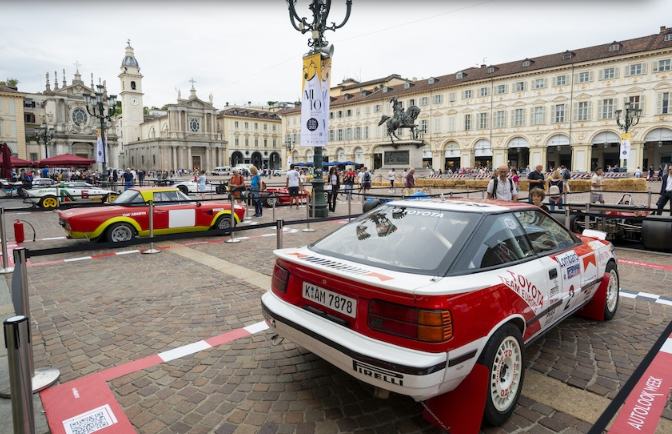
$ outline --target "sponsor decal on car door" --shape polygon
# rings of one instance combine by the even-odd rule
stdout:
[[[537,332],[541,328],[546,324],[545,313],[548,309],[549,295],[547,280],[547,270],[542,264],[542,260],[533,260],[501,270],[496,271],[500,282],[509,289],[516,293],[530,308],[524,315],[529,328],[526,333],[526,337]]]
[[[168,227],[171,228],[178,228],[191,227],[195,226],[195,210],[192,208],[188,209],[173,209],[169,210]]]

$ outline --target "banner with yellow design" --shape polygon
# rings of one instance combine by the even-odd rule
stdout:
[[[621,159],[626,160],[630,159],[631,138],[631,134],[629,133],[622,133],[621,135],[620,158]]]
[[[304,57],[303,64],[303,77],[301,107],[301,137],[300,146],[305,147],[327,146],[329,107],[330,100],[329,96],[331,65],[331,58],[323,59],[320,53]]]

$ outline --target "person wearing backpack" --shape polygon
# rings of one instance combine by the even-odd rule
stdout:
[[[555,210],[555,206],[557,205],[559,210],[563,210],[563,203],[562,194],[564,190],[564,182],[560,170],[556,169],[551,176],[548,181],[547,189],[547,193],[549,197],[550,210],[553,211]]]
[[[371,173],[367,170],[366,166],[362,168],[363,173],[362,178],[362,185],[363,193],[366,194],[371,187]]]
[[[498,177],[493,177],[487,187],[487,199],[495,199],[507,201],[518,201],[518,192],[511,178],[508,178],[509,170],[508,165],[502,165],[497,168]]]
[[[571,172],[564,166],[565,165],[561,166],[561,171],[563,182],[563,187],[565,192],[569,192],[570,190],[569,182],[567,181],[571,180]]]

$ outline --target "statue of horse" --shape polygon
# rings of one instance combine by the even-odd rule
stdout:
[[[407,128],[411,130],[411,136],[413,140],[417,140],[418,136],[418,132],[417,128],[420,127],[414,123],[422,109],[414,105],[404,112],[401,113],[401,117],[395,116],[391,117],[386,115],[383,115],[378,125],[386,124],[387,132],[393,144],[394,142],[394,138],[401,140],[396,134],[396,130]]]

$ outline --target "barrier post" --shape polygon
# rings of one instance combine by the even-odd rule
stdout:
[[[306,228],[301,231],[305,232],[314,232],[315,230],[310,227],[310,204],[308,201],[306,204],[306,224],[307,224]],[[314,196],[315,195],[311,194],[311,200],[314,201]],[[314,206],[313,204],[313,216],[314,214]]]
[[[245,203],[245,209],[244,220],[243,222],[248,224],[252,222],[248,215],[248,209],[250,206],[254,206],[254,201],[253,203],[254,198],[253,196],[250,200],[250,192],[249,188],[246,192]]]
[[[276,233],[277,249],[282,249],[283,247],[283,220],[281,219],[277,219],[276,222]]]
[[[13,251],[14,256],[15,268],[12,280],[12,298],[14,301],[15,314],[30,318],[30,309],[28,285],[26,250],[23,246]],[[33,347],[29,345],[27,358],[28,372],[32,379],[32,391],[37,392],[49,387],[57,381],[60,375],[60,370],[53,368],[46,368],[34,369]],[[0,386],[0,397],[7,398],[11,397],[10,387],[3,383]]]
[[[470,190],[470,186],[468,184],[467,186],[467,199],[469,199]]]
[[[485,190],[481,190],[481,199],[485,199]]]
[[[348,195],[348,216],[352,215],[351,210],[351,204],[352,194]],[[350,222],[352,220],[349,216],[348,220]]]
[[[585,207],[586,211],[586,215],[584,220],[585,228],[583,229],[590,229],[589,224],[589,223],[590,203],[587,203]]]
[[[570,217],[571,211],[569,207],[567,206],[564,207],[565,215],[565,225],[568,230],[572,231],[572,228],[570,228],[570,222],[571,224]]]
[[[5,227],[5,209],[2,207],[0,207],[0,236],[2,251],[2,269],[0,269],[0,274],[6,274],[11,272],[15,269],[13,267],[9,267],[8,261],[7,242],[7,237]]]
[[[29,353],[31,348],[30,321],[26,316],[20,315],[9,318],[3,322],[3,329],[8,358],[10,388],[11,392],[13,425],[15,434],[35,434],[34,411],[32,393],[32,379],[28,364]]]
[[[162,250],[155,249],[153,240],[154,236],[154,201],[150,199],[149,204],[149,230],[150,244],[150,248],[141,252],[144,254],[151,254],[160,253]]]
[[[230,239],[225,242],[227,243],[238,243],[242,240],[239,240],[234,237],[235,219],[235,199],[233,193],[232,193],[230,197],[231,201],[231,210],[230,215],[231,219],[230,224]]]
[[[431,197],[432,193],[432,187],[430,184],[429,189],[429,194]]]
[[[278,200],[278,196],[277,192],[273,192],[271,197],[272,199],[272,220],[276,220],[276,203]]]
[[[648,195],[648,201],[647,208],[651,208],[652,195],[652,191],[649,188]]]

